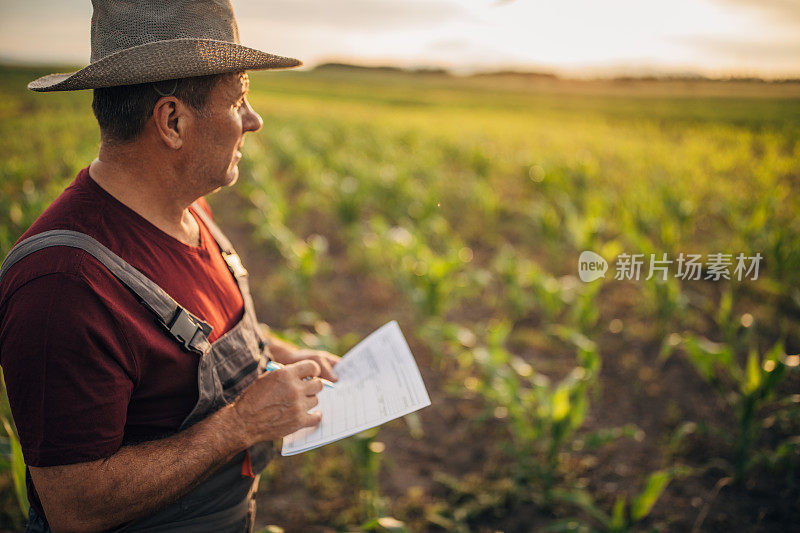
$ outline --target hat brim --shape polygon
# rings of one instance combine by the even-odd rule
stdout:
[[[280,69],[299,66],[303,63],[296,59],[267,53],[231,42],[208,39],[182,38],[147,43],[115,52],[75,72],[51,74],[37,79],[28,84],[28,89],[41,92],[79,90],[153,82],[190,77],[248,70]]]

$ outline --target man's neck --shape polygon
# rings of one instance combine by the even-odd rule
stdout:
[[[158,228],[174,238],[190,246],[199,245],[199,227],[187,208],[196,198],[191,191],[181,191],[179,183],[187,183],[173,173],[171,169],[154,169],[154,165],[135,157],[113,156],[101,147],[99,156],[90,164],[89,173],[92,179],[107,192]]]

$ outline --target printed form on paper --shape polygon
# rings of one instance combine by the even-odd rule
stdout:
[[[344,355],[334,368],[338,378],[333,388],[325,388],[318,394],[319,404],[311,411],[320,410],[323,418],[319,425],[313,428],[304,428],[284,438],[281,454],[287,456],[304,452],[355,434],[425,407],[431,403],[417,365],[396,321],[392,321],[375,331]]]

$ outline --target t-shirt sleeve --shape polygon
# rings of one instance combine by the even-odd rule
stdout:
[[[107,457],[116,452],[122,444],[127,408],[134,387],[135,365],[129,360],[130,352],[123,333],[106,306],[84,280],[71,274],[57,273],[34,278],[19,288],[6,301],[0,325],[0,356],[12,413],[17,427],[25,460],[28,465],[41,467],[89,461]]]

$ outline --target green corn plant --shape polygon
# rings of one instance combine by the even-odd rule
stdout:
[[[361,215],[361,210],[363,209],[361,200],[364,198],[365,194],[359,194],[359,181],[351,176],[345,176],[339,183],[339,193],[335,209],[339,219],[346,225],[354,224]]]
[[[502,283],[503,291],[503,306],[509,310],[511,319],[522,319],[534,311],[539,311],[548,322],[555,321],[566,307],[562,283],[541,268],[534,262],[520,255],[518,251],[509,246],[504,246],[493,258],[492,269]]]
[[[565,225],[566,233],[573,247],[578,250],[599,250],[604,245],[599,241],[610,222],[607,218],[606,201],[592,194],[578,199],[580,204],[575,206],[569,201],[562,201],[561,205],[565,216]]]
[[[441,317],[448,309],[457,305],[461,299],[471,290],[466,276],[464,255],[460,253],[465,247],[457,237],[451,234],[444,219],[438,219],[436,234],[431,240],[446,240],[443,252],[439,252],[417,232],[412,232],[404,226],[389,227],[387,223],[378,217],[371,219],[371,231],[365,239],[370,244],[355,251],[364,255],[368,264],[375,270],[391,273],[392,279],[409,297],[415,304],[424,317]]]
[[[242,193],[248,200],[250,205],[246,218],[256,228],[252,236],[256,242],[269,244],[277,249],[285,260],[284,266],[294,288],[304,307],[308,307],[313,279],[323,267],[328,248],[328,241],[323,235],[314,234],[305,239],[299,237],[287,226],[288,206],[279,189],[272,183],[266,191],[260,188],[260,181],[246,183]]]
[[[645,293],[645,300],[648,304],[648,308],[655,312],[658,338],[663,339],[673,324],[681,320],[687,305],[686,296],[682,293],[680,283],[674,276],[675,264],[669,264],[666,277],[661,271],[654,270],[650,278],[650,260],[660,261],[664,259],[663,254],[667,253],[667,260],[675,260],[674,254],[669,255],[669,250],[658,250],[646,236],[631,232],[629,236],[634,242],[640,253],[644,254],[641,276]]]
[[[433,477],[434,481],[443,488],[446,494],[446,503],[431,506],[426,513],[426,521],[430,524],[449,532],[460,533],[468,533],[474,530],[469,523],[483,516],[496,516],[508,508],[510,504],[518,499],[519,490],[509,478],[505,477],[495,478],[477,474],[469,474],[462,477],[458,477],[442,472],[434,472]]]
[[[595,344],[578,333],[559,330],[558,334],[570,340],[576,349],[579,363],[562,381],[552,385],[547,377],[534,371],[531,365],[508,351],[504,346],[512,327],[509,322],[494,322],[486,331],[486,346],[478,346],[473,352],[474,361],[470,364],[478,369],[479,379],[474,385],[496,417],[507,418],[513,439],[505,448],[515,459],[517,468],[514,473],[517,482],[526,487],[537,481],[541,486],[545,506],[549,504],[560,463],[561,453],[567,441],[584,423],[588,407],[588,394],[599,370],[599,355]]]
[[[10,420],[5,415],[0,415],[0,419],[6,436],[0,439],[0,449],[3,453],[0,457],[0,475],[6,475],[11,478],[15,496],[19,509],[19,513],[8,511],[12,516],[16,515],[15,520],[21,521],[28,513],[29,503],[27,498],[26,477],[26,467],[19,438]],[[3,373],[0,368],[0,411],[7,413],[10,412]]]
[[[599,306],[596,298],[603,286],[602,280],[598,280],[588,284],[579,284],[575,281],[575,289],[577,293],[571,308],[569,317],[570,323],[574,325],[578,331],[584,332],[587,334],[595,327],[600,316]]]
[[[379,478],[382,454],[385,449],[385,445],[377,439],[379,428],[373,428],[357,435],[353,438],[346,440],[342,444],[346,449],[354,466],[357,470],[361,481],[358,496],[362,522],[359,528],[366,531],[405,531],[405,525],[387,514],[388,508],[388,502],[380,495],[379,484]]]
[[[25,476],[25,464],[20,443],[18,438],[10,422],[5,417],[1,417],[2,424],[7,436],[6,444],[8,448],[7,453],[7,459],[3,461],[2,466],[4,470],[10,473],[13,482],[14,490],[16,497],[22,516],[27,516],[28,509],[29,505],[27,497],[26,481]]]
[[[625,496],[618,496],[610,513],[601,508],[589,493],[581,490],[565,491],[554,491],[554,498],[561,502],[575,506],[585,512],[592,520],[592,525],[584,524],[573,518],[558,521],[549,527],[546,531],[555,532],[580,531],[592,532],[623,533],[631,531],[641,522],[649,516],[655,504],[662,494],[671,480],[688,472],[684,467],[676,467],[671,469],[656,471],[649,475],[641,492],[629,501]]]
[[[762,408],[770,402],[777,388],[789,369],[797,366],[796,355],[793,359],[786,357],[782,342],[778,342],[762,356],[752,346],[742,367],[737,362],[732,349],[728,345],[714,343],[702,337],[687,335],[684,342],[686,354],[702,377],[708,381],[735,410],[738,424],[734,445],[734,480],[742,481],[753,462],[751,456],[753,445],[757,441],[762,424],[761,415]]]
[[[740,322],[734,319],[733,312],[734,295],[733,292],[733,285],[729,284],[721,294],[719,304],[714,315],[714,320],[722,335],[724,342],[736,349],[740,348],[739,340]],[[754,329],[748,328],[744,330],[750,334]]]

